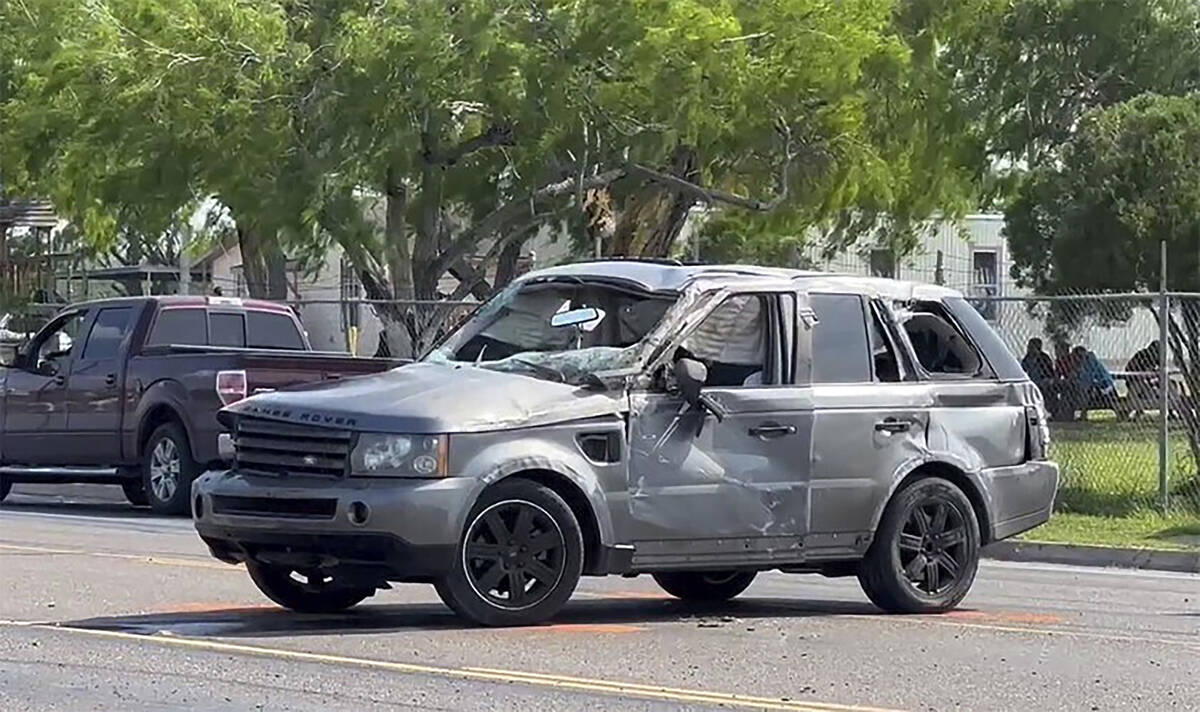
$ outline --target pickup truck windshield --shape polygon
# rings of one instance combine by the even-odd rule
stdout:
[[[564,382],[576,382],[587,373],[627,367],[636,360],[638,347],[677,299],[674,295],[649,293],[610,284],[574,280],[524,283],[510,287],[497,295],[425,359],[432,362],[463,362]]]

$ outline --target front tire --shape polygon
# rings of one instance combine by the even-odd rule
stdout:
[[[653,574],[653,578],[663,590],[675,597],[687,602],[705,602],[709,603],[726,601],[739,595],[752,583],[756,576],[755,571],[717,571],[713,572],[665,572]]]
[[[460,616],[475,623],[488,626],[518,626],[538,623],[553,617],[571,596],[582,573],[583,557],[582,533],[574,513],[558,494],[543,485],[525,479],[510,479],[485,490],[471,512],[459,543],[451,573],[436,583],[437,593],[446,604]]]
[[[861,586],[870,600],[883,610],[893,613],[940,613],[954,608],[969,592],[978,568],[980,543],[979,526],[973,507],[961,489],[945,479],[931,477],[912,482],[895,495],[887,507],[868,553],[861,563],[858,575]]]
[[[151,434],[144,449],[142,470],[143,474],[142,484],[151,509],[158,514],[178,515],[188,513],[191,484],[200,473],[200,467],[193,458],[186,433],[178,423],[167,423],[160,426]]]
[[[349,609],[374,594],[375,589],[371,587],[351,586],[339,581],[335,575],[314,571],[296,571],[290,568],[263,564],[249,560],[246,565],[252,581],[267,598],[287,609],[303,613],[335,613]]]

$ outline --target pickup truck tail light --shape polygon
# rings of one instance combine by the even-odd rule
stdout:
[[[247,377],[245,370],[225,370],[217,372],[216,379],[216,391],[223,406],[227,406],[246,398],[248,391]]]

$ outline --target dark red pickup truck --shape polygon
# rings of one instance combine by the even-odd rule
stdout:
[[[214,297],[163,296],[91,301],[65,308],[27,343],[0,373],[3,386],[0,440],[0,501],[15,482],[101,482],[121,485],[132,504],[148,504],[159,513],[186,513],[191,481],[207,468],[219,465],[232,454],[215,416],[220,408],[250,395],[301,383],[380,372],[400,362],[313,351],[297,318],[288,307],[270,302]]]

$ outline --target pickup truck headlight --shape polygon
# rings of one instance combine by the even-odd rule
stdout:
[[[351,455],[351,474],[358,476],[397,477],[445,477],[448,472],[448,435],[416,435],[361,433]]]

